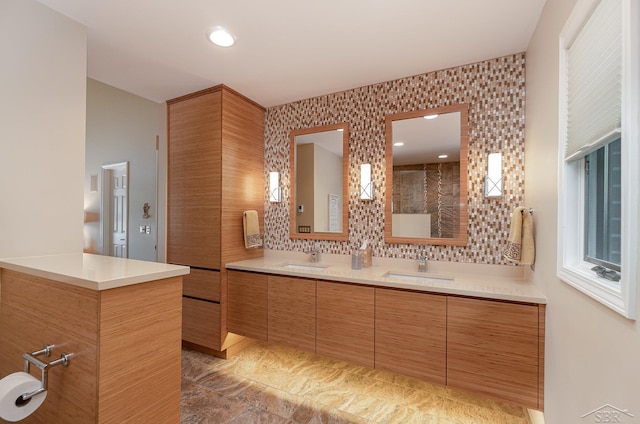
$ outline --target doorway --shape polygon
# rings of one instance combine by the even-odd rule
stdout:
[[[102,185],[101,190],[102,195],[101,202],[101,211],[100,215],[101,225],[102,253],[106,255],[124,258],[128,258],[128,235],[127,231],[129,207],[129,161],[104,165],[101,168],[102,176],[101,181]]]

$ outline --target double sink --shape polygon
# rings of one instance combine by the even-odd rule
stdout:
[[[405,272],[395,271],[388,271],[381,276],[385,280],[413,283],[431,284],[454,283],[454,277],[448,277],[431,275],[424,273]],[[279,264],[278,267],[286,270],[297,271],[324,272],[330,266],[326,265],[317,265],[309,263],[304,264],[292,263]]]

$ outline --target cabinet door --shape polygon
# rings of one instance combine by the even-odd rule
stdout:
[[[538,332],[539,326],[537,305],[520,304],[464,298],[448,297],[447,360],[447,386],[468,390],[532,408],[538,409]]]
[[[220,269],[221,187],[221,93],[217,91],[168,104],[168,192],[167,205],[168,209],[167,254],[167,262],[212,269]]]
[[[227,298],[228,302],[227,311],[227,331],[240,335],[263,341],[267,341],[267,316],[268,312],[267,307],[267,275],[254,273],[229,270],[227,274]]]
[[[370,287],[328,282],[317,281],[317,334],[316,349],[317,353],[338,359],[373,368],[374,364],[374,288]]]
[[[279,276],[268,276],[268,341],[311,352],[315,352],[316,323],[316,280]]]
[[[446,385],[446,297],[435,295],[386,289],[376,289],[375,308],[375,368],[416,378],[442,385]]]

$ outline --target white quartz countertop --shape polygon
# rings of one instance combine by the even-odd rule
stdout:
[[[82,253],[77,254],[69,254],[0,259],[0,268],[3,268],[72,285],[97,290],[103,290],[189,274],[189,267],[106,256]]]
[[[373,258],[373,266],[357,270],[351,269],[349,256],[339,255],[321,255],[320,263],[311,263],[306,255],[301,255],[295,252],[288,254],[281,252],[265,253],[265,257],[225,264],[227,269],[310,278],[316,279],[429,292],[541,304],[546,304],[546,298],[535,286],[524,279],[521,267],[429,261],[427,272],[417,272],[417,262],[413,260],[401,260]]]

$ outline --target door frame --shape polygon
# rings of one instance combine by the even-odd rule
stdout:
[[[111,174],[113,170],[124,166],[126,169],[126,201],[127,209],[126,216],[127,228],[125,232],[127,251],[126,257],[129,256],[129,196],[129,183],[130,177],[129,160],[124,162],[110,163],[101,166],[100,190],[101,194],[100,199],[100,243],[102,255],[109,255],[113,232],[110,224],[113,216],[111,178]]]

